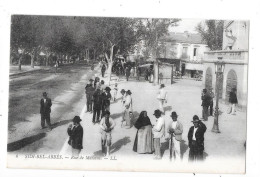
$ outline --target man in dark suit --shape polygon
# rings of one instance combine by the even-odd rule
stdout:
[[[206,128],[205,124],[204,124],[200,121],[198,116],[194,114],[192,123],[193,121],[194,126],[192,126],[189,130],[188,134],[189,148],[190,148],[189,155],[189,161],[203,160],[204,142],[204,133],[205,133],[207,128]]]
[[[93,103],[94,101],[93,108],[93,117],[92,121],[95,125],[95,123],[100,121],[100,115],[102,107],[102,93],[99,87],[98,87],[96,91],[94,92],[93,97]]]
[[[73,119],[73,124],[70,124],[67,130],[67,132],[69,136],[69,145],[71,145],[72,149],[72,156],[77,157],[78,157],[81,150],[82,149],[83,149],[82,143],[83,141],[83,129],[80,123],[81,120],[79,116],[75,116]]]
[[[51,129],[50,116],[52,103],[50,98],[47,97],[47,93],[45,92],[43,92],[43,97],[40,102],[40,109],[41,119],[41,123],[42,129],[45,128],[45,120],[47,124],[50,129]]]
[[[202,117],[204,121],[207,121],[208,119],[209,113],[209,109],[211,98],[211,97],[208,92],[207,89],[203,89],[201,97],[202,101],[202,106],[201,104],[202,108]]]
[[[86,112],[92,112],[93,100],[93,96],[95,89],[93,86],[93,79],[90,79],[89,82],[90,83],[86,85],[85,90],[87,102],[86,100],[87,109]]]
[[[105,90],[106,91],[102,93],[102,101],[103,99],[102,104],[102,117],[103,117],[106,111],[110,111],[110,104],[111,96],[110,89],[111,91],[110,87],[106,87]]]

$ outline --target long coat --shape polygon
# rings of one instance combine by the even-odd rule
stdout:
[[[203,151],[204,149],[204,133],[205,133],[207,128],[206,127],[204,123],[200,122],[199,125],[199,126],[195,134],[196,141],[197,147],[199,150]],[[194,126],[192,126],[189,130],[188,135],[189,147],[191,147],[193,134],[194,130]]]
[[[44,115],[49,114],[51,113],[51,109],[52,103],[50,98],[46,98],[46,102],[44,104],[44,99],[42,98],[40,102],[40,114],[46,114]]]
[[[93,102],[94,100],[93,108],[96,109],[101,109],[102,107],[102,102],[103,102],[102,98],[102,94],[100,90],[96,90],[93,95]]]
[[[67,131],[68,135],[70,136],[69,141],[68,143],[73,147],[71,148],[78,149],[83,149],[82,143],[83,137],[83,129],[81,125],[76,126],[78,127],[73,127],[72,129],[68,128]]]
[[[103,100],[102,104],[102,108],[105,109],[110,106],[111,94],[109,93],[106,94],[104,91],[102,94],[102,100]]]
[[[232,104],[237,104],[238,103],[237,96],[235,92],[231,91],[230,93],[229,102]]]

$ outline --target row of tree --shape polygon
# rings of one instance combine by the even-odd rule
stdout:
[[[21,60],[24,54],[27,54],[31,56],[31,66],[34,67],[34,61],[41,52],[46,55],[46,65],[48,64],[48,60],[51,55],[62,55],[69,56],[78,55],[82,52],[92,50],[94,54],[94,57],[101,55],[105,56],[108,62],[108,70],[110,75],[114,56],[117,54],[125,55],[133,51],[138,45],[142,41],[145,47],[143,52],[146,56],[150,56],[155,60],[159,55],[162,49],[159,44],[160,37],[168,34],[168,27],[177,26],[180,19],[158,19],[130,18],[88,17],[73,17],[51,16],[38,16],[14,15],[12,16],[11,31],[11,60],[15,56],[19,58],[19,69],[21,69]],[[155,78],[157,78],[157,66],[155,61],[154,74]],[[198,31],[203,35],[203,28],[198,26]],[[208,40],[205,36],[203,39],[207,41]]]

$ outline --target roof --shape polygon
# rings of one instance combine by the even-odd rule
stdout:
[[[160,38],[160,41],[169,42],[182,43],[199,44],[206,44],[205,41],[202,41],[202,38],[200,34],[184,32],[185,33],[178,33],[170,32],[168,35]]]

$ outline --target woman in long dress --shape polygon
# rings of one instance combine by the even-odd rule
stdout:
[[[154,152],[153,139],[152,130],[152,126],[149,118],[146,111],[142,111],[139,116],[139,117],[134,125],[137,129],[137,132],[136,137],[134,143],[133,151],[137,152],[138,153],[152,153]]]

